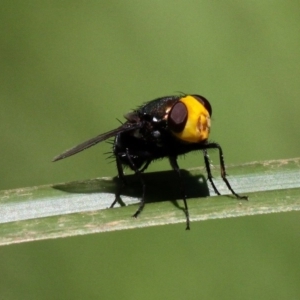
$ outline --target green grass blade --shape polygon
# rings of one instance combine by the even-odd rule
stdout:
[[[145,179],[147,183],[147,203],[141,215],[136,219],[129,217],[136,211],[141,191],[140,185],[133,176],[128,176],[128,188],[124,189],[121,203],[112,209],[107,209],[113,201],[116,188],[115,179],[105,178],[70,183],[4,191],[0,192],[0,245],[29,241],[62,237],[150,226],[178,223],[185,223],[185,218],[182,210],[183,204],[179,199],[178,179],[172,171],[145,174]],[[194,221],[289,211],[300,210],[300,158],[295,159],[257,162],[236,166],[228,166],[228,178],[233,188],[238,192],[249,196],[249,201],[237,200],[231,196],[206,197],[214,194],[207,185],[204,168],[197,168],[182,172],[187,186],[188,202],[192,228]],[[215,181],[217,186],[222,194],[230,194],[220,178],[216,176]],[[214,174],[218,171],[218,167],[214,167]]]

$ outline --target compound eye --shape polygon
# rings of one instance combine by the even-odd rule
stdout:
[[[206,108],[209,113],[210,116],[212,116],[212,108],[210,103],[205,97],[198,95],[191,95],[195,98]]]
[[[188,116],[188,112],[187,108],[185,104],[181,102],[177,102],[172,108],[169,113],[168,118],[168,125],[171,131],[175,132],[177,133],[182,132],[185,127],[187,120]]]

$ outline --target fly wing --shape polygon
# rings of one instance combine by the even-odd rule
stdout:
[[[78,153],[103,141],[107,139],[115,136],[119,134],[120,133],[134,130],[142,127],[142,123],[124,123],[119,127],[113,130],[103,134],[101,134],[78,145],[72,148],[53,158],[53,162],[63,159]]]

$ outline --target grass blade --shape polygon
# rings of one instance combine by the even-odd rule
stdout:
[[[176,173],[169,171],[145,174],[145,179],[147,183],[147,205],[138,219],[129,217],[135,212],[141,190],[139,184],[132,175],[128,176],[128,188],[124,189],[123,201],[115,209],[107,209],[113,201],[116,188],[116,179],[104,178],[61,184],[10,190],[0,192],[0,245],[4,245],[29,241],[55,238],[109,231],[177,223],[185,223],[185,218],[182,209],[184,204],[178,199],[177,180]],[[207,185],[204,168],[196,168],[183,172],[187,186],[189,211],[192,222],[202,220],[300,210],[300,158],[296,159],[256,162],[235,166],[228,166],[229,179],[236,192],[249,195],[249,201],[238,201],[231,196],[206,197],[214,194]],[[226,187],[220,178],[216,176],[215,182],[222,194],[228,194]]]

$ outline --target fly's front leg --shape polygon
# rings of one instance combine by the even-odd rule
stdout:
[[[203,150],[205,165],[207,173],[208,179],[212,186],[214,190],[217,195],[220,195],[220,193],[217,189],[213,181],[213,177],[211,172],[210,163],[209,157],[206,149],[204,150]]]
[[[241,196],[234,191],[226,177],[227,174],[226,173],[224,159],[223,153],[222,149],[220,145],[216,143],[209,143],[204,147],[207,149],[217,149],[219,152],[219,156],[221,172],[221,176],[223,180],[228,188],[232,193],[235,196],[239,199],[248,200],[248,197],[246,196]],[[205,157],[205,151],[204,153],[204,159]]]
[[[186,230],[190,230],[190,223],[188,207],[186,199],[186,195],[185,184],[181,174],[180,169],[177,162],[177,157],[169,157],[169,159],[171,166],[173,169],[178,175],[180,183],[180,187],[184,204],[184,210],[186,217]]]

